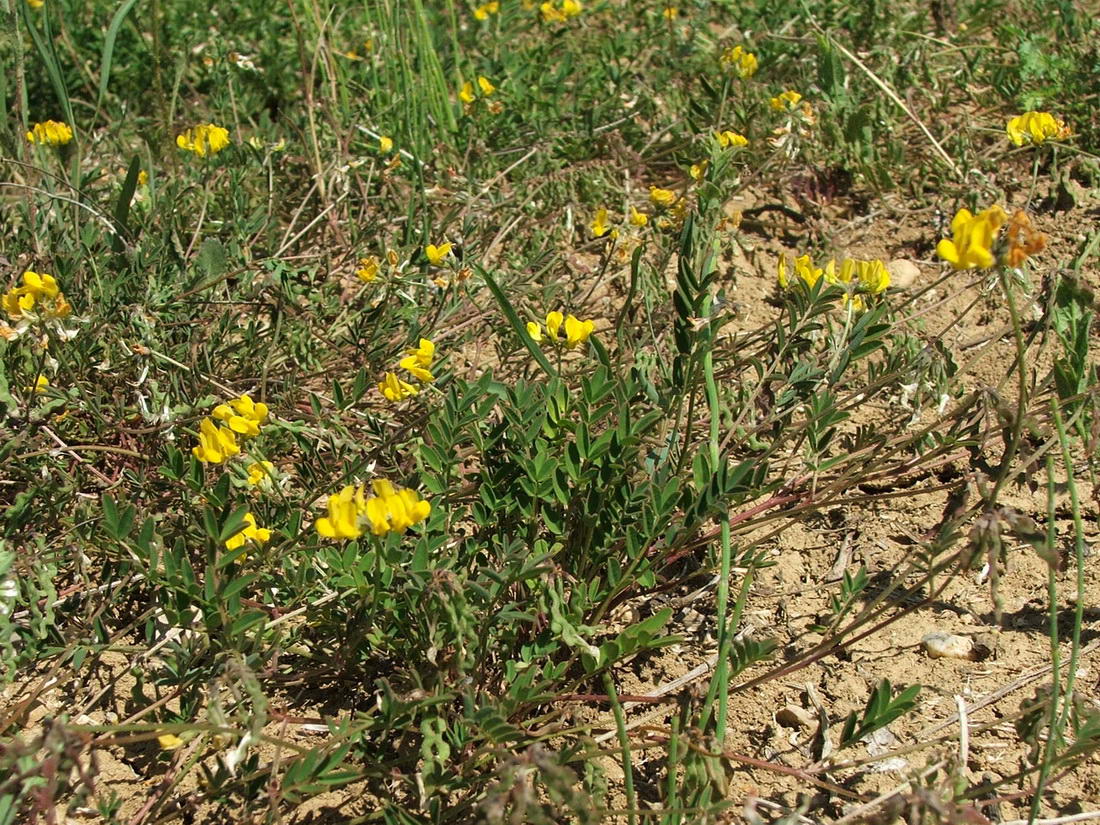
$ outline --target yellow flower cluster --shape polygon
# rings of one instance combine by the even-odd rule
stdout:
[[[430,515],[431,505],[414,491],[396,487],[387,480],[377,479],[372,482],[373,495],[367,498],[363,486],[347,485],[338,493],[329,496],[327,502],[327,516],[318,519],[314,525],[322,537],[340,539],[356,539],[363,535],[368,525],[372,535],[381,536],[391,532],[403,533],[410,527],[424,520]]]
[[[1052,138],[1064,138],[1070,135],[1070,130],[1063,121],[1046,112],[1029,111],[1021,115],[1011,118],[1006,125],[1006,132],[1011,142],[1017,146],[1022,146],[1026,144],[1038,145]]]
[[[499,12],[500,5],[498,0],[493,0],[479,6],[474,9],[473,14],[476,19],[480,21],[487,20],[490,16]]]
[[[181,149],[192,152],[199,157],[216,154],[226,148],[230,143],[228,129],[209,123],[196,125],[176,137],[177,146]]]
[[[937,254],[957,270],[990,268],[995,262],[993,247],[998,231],[1008,217],[1000,206],[995,205],[975,215],[965,208],[958,211],[951,223],[952,239],[941,239],[937,246]]]
[[[503,105],[498,101],[490,101],[489,98],[493,96],[497,90],[494,84],[485,76],[479,75],[476,80],[476,85],[470,81],[464,82],[459,91],[458,96],[463,105],[463,109],[466,114],[470,114],[473,110],[474,104],[479,100],[483,100],[491,114],[499,114],[503,109]]]
[[[275,466],[271,461],[266,461],[255,462],[248,466],[247,471],[247,481],[250,486],[258,487],[269,484],[271,480],[275,478],[276,474]]]
[[[823,267],[815,267],[809,254],[794,258],[793,269],[795,278],[800,279],[812,289],[822,277],[828,284],[843,287],[846,292],[843,301],[845,305],[851,304],[855,310],[864,310],[864,303],[861,295],[856,293],[879,294],[885,291],[890,285],[889,271],[881,260],[843,259],[839,265],[832,259]],[[777,278],[780,286],[786,290],[793,282],[788,270],[786,256],[779,256],[777,268]]]
[[[546,330],[546,336],[543,335],[541,326],[536,322],[527,322],[526,329],[528,334],[535,342],[542,342],[545,338],[554,345],[562,344],[569,349],[574,349],[580,347],[587,341],[594,329],[594,322],[590,320],[581,321],[571,314],[565,317],[561,312],[553,311],[548,313],[545,320]]]
[[[199,444],[192,449],[192,454],[203,463],[219,464],[240,453],[240,446],[237,440],[237,434],[246,437],[258,435],[262,424],[266,422],[269,412],[267,404],[255,402],[246,394],[223,404],[218,405],[210,417],[203,419],[200,425]],[[229,426],[219,426],[215,420],[223,422]]]
[[[69,143],[73,137],[73,132],[70,126],[63,122],[58,122],[51,120],[35,123],[30,131],[26,132],[25,138],[32,144],[61,145]]]
[[[756,55],[745,50],[740,44],[722,51],[719,61],[722,68],[732,70],[741,78],[746,79],[754,75],[758,67],[758,61]]]
[[[36,318],[58,319],[66,317],[71,314],[71,306],[62,294],[54,277],[45,273],[38,273],[28,270],[23,273],[21,286],[10,289],[3,295],[2,304],[4,312],[13,320],[32,320]]]
[[[544,22],[565,22],[571,18],[580,15],[583,10],[582,4],[577,0],[562,0],[557,4],[548,0],[540,5],[539,9]]]
[[[382,264],[376,256],[371,256],[359,259],[359,267],[356,271],[356,276],[365,283],[373,283],[379,276],[382,269]],[[392,250],[388,250],[386,256],[386,260],[390,267],[395,269],[398,265],[398,256],[396,252]]]
[[[589,227],[593,237],[598,238],[608,235],[611,239],[617,239],[620,233],[618,228],[609,222],[609,211],[602,207],[597,210]],[[630,226],[639,228],[647,225],[650,216],[631,205],[626,216],[626,221]]]
[[[407,350],[407,356],[399,361],[399,367],[407,371],[417,380],[423,383],[434,383],[435,377],[430,370],[435,353],[435,344],[430,340],[422,337],[417,348]],[[401,379],[393,372],[387,372],[378,386],[379,390],[386,399],[394,403],[420,392],[416,386]]]
[[[749,142],[745,136],[730,130],[723,130],[715,133],[715,137],[721,148],[742,147],[747,146]]]
[[[771,108],[777,111],[794,111],[802,99],[802,95],[796,91],[792,90],[787,90],[777,96],[771,98],[770,101]]]
[[[271,539],[271,529],[258,527],[255,517],[248,511],[244,516],[245,525],[241,531],[226,540],[225,545],[227,549],[232,550],[242,547],[248,540],[261,546]]]

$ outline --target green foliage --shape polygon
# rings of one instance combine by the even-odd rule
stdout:
[[[851,712],[845,722],[840,737],[841,747],[848,747],[874,732],[887,726],[915,706],[917,696],[921,689],[920,685],[913,685],[901,691],[895,697],[889,680],[883,679],[873,691],[862,713]]]

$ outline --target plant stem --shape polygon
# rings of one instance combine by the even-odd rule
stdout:
[[[637,805],[633,779],[631,750],[629,737],[626,726],[625,716],[615,688],[614,681],[609,671],[603,671],[603,684],[613,712],[622,756],[622,767],[624,779],[624,789],[628,811],[627,816],[629,825],[636,825],[636,817]]]

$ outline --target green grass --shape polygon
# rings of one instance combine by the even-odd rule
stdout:
[[[946,231],[931,218],[1098,178],[1097,23],[1070,3],[966,2],[943,19],[939,4],[682,1],[670,18],[664,2],[597,2],[563,23],[543,21],[536,4],[507,0],[483,22],[458,2],[132,3],[3,0],[0,144],[3,290],[17,286],[24,270],[53,274],[73,310],[62,322],[35,321],[0,345],[0,682],[0,825],[88,807],[104,822],[181,822],[195,812],[225,821],[292,822],[318,796],[344,792],[366,800],[356,822],[715,822],[742,809],[725,788],[738,763],[723,743],[742,735],[729,698],[811,665],[942,595],[952,579],[989,561],[994,589],[1005,554],[1025,542],[1052,559],[1059,543],[1052,492],[1043,528],[1005,505],[1004,496],[1044,466],[1047,486],[1071,491],[1076,602],[1069,642],[1059,645],[1058,574],[1051,565],[1053,687],[1013,717],[1030,758],[993,790],[1034,789],[1095,752],[1100,724],[1075,680],[1085,614],[1081,485],[1096,478],[1097,372],[1091,325],[1095,299],[1078,273],[1093,266],[1095,242],[1019,271],[949,273],[922,289],[861,296],[866,308],[846,310],[836,284],[777,286],[746,330],[730,250],[753,249],[756,220],[820,265],[835,255],[832,201],[905,203],[927,218],[923,255]],[[943,488],[956,505],[875,590],[862,570],[847,570],[817,645],[784,659],[771,638],[739,636],[755,578],[771,562],[766,542],[839,503],[870,502],[866,487],[950,464]],[[699,588],[714,578],[715,670],[679,694],[655,732],[629,728],[623,665],[682,640],[661,595]],[[927,292],[980,286],[1012,349],[995,385],[939,341],[920,310]],[[382,477],[431,501],[430,515],[405,533],[328,541],[313,527],[331,493]],[[828,781],[868,735],[912,709],[919,685],[868,684],[866,706],[834,722]],[[271,418],[223,465],[192,457],[202,419],[243,393],[270,406]],[[403,401],[387,402],[377,385],[423,337],[435,342],[434,381]],[[1028,108],[1049,109],[1072,125],[1073,137],[1021,150],[1006,141],[1004,121]],[[126,753],[162,782],[124,801],[96,779],[95,754]],[[576,350],[531,341],[525,325],[557,310],[596,322],[596,333]],[[201,159],[176,147],[175,135],[206,121],[228,128],[230,147]],[[963,810],[988,791],[959,771],[938,777],[937,793]],[[76,138],[60,148],[27,143],[28,125],[50,118],[72,124]],[[723,49],[739,44],[760,56],[756,75],[739,79],[718,64]],[[580,695],[612,720],[616,740],[600,745],[590,718],[570,714]],[[109,695],[81,688],[126,677],[126,717],[108,716]],[[722,206],[748,192],[770,207],[730,222]],[[272,537],[231,550],[247,511]],[[777,113],[770,98],[797,89],[810,108]],[[618,234],[595,238],[589,227],[598,208],[608,208]],[[482,75],[496,88],[464,106],[458,91]],[[448,240],[457,246],[446,265],[432,266],[422,249]],[[727,128],[747,136],[747,148],[721,149],[711,135]],[[268,460],[276,476],[260,487],[247,483],[249,465]],[[374,282],[357,279],[358,260],[376,256],[382,269]],[[309,739],[287,733],[305,717],[326,728]],[[651,185],[677,193],[673,208],[652,205]],[[628,205],[649,214],[642,228],[626,221]],[[1031,369],[1041,351],[1054,367]]]

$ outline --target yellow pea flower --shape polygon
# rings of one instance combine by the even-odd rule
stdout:
[[[722,67],[733,70],[740,78],[747,79],[757,72],[758,62],[756,55],[745,50],[740,44],[724,51],[720,57],[719,62]]]
[[[192,448],[192,453],[199,461],[206,463],[219,464],[240,452],[235,433],[229,428],[216,426],[212,418],[204,418],[200,425],[199,445]]]
[[[526,330],[529,336],[536,342],[541,342],[543,338],[541,327],[537,322],[530,321],[526,325]]]
[[[411,355],[404,358],[399,361],[399,366],[407,371],[418,380],[424,383],[429,383],[434,382],[435,378],[433,374],[427,369],[423,367],[418,363],[417,356]]]
[[[629,213],[629,222],[632,226],[641,227],[645,226],[648,222],[648,215],[638,210],[633,206],[630,206]]]
[[[773,109],[779,111],[794,111],[802,99],[802,95],[794,90],[788,90],[770,99],[770,104]]]
[[[958,211],[951,223],[952,239],[941,239],[937,245],[937,253],[956,270],[962,270],[975,268],[984,269],[994,265],[993,245],[997,232],[1008,217],[999,206],[995,205],[975,215],[965,208]]]
[[[478,86],[483,97],[488,97],[495,93],[496,87],[485,76],[479,75],[477,79]]]
[[[577,0],[562,0],[561,10],[566,19],[580,15],[582,11],[582,4]]]
[[[157,736],[157,741],[161,748],[165,750],[173,750],[178,748],[185,744],[183,740],[174,734],[168,733]],[[37,0],[37,5],[35,0],[28,0],[28,3],[35,7],[40,7],[45,0]]]
[[[378,386],[379,390],[386,399],[392,402],[398,402],[418,393],[418,389],[414,386],[398,378],[396,374],[392,372],[387,372]]]
[[[315,523],[315,527],[320,535],[327,538],[350,539],[360,538],[363,532],[359,522],[359,514],[365,507],[362,489],[348,484],[338,493],[329,496],[327,500],[327,516],[318,519]]]
[[[148,173],[145,169],[140,170],[137,178],[137,182],[139,186],[147,186],[149,178]]]
[[[747,146],[749,142],[746,137],[738,133],[728,130],[724,130],[715,133],[715,137],[722,148],[737,147]]]
[[[266,404],[253,402],[249,395],[245,394],[238,398],[217,406],[212,413],[212,417],[226,422],[234,432],[247,436],[255,436],[259,434],[260,426],[267,420],[269,409]]]
[[[650,186],[649,191],[649,197],[651,202],[656,206],[666,208],[671,206],[677,201],[677,196],[675,192],[671,190]]]
[[[212,123],[196,125],[177,136],[176,143],[179,148],[191,152],[200,158],[216,154],[230,145],[229,131]]]
[[[450,255],[453,247],[452,243],[448,242],[437,246],[431,244],[427,245],[424,249],[425,254],[431,264],[435,266],[442,266],[444,262]]]
[[[590,320],[585,321],[581,321],[571,314],[566,317],[564,325],[566,336],[566,347],[571,349],[579,347],[585,343],[594,329],[594,322]]]
[[[226,540],[225,545],[227,549],[234,550],[243,546],[248,540],[260,545],[265,544],[271,538],[271,531],[267,528],[258,527],[255,517],[248,511],[244,516],[245,525],[240,532]]]
[[[672,6],[667,6],[663,9],[662,14],[666,19],[671,20],[676,19],[679,15],[679,11],[678,7]]]
[[[365,258],[359,260],[360,267],[356,270],[356,275],[365,283],[370,283],[376,280],[380,271],[380,263],[376,257],[372,256]]]
[[[594,237],[598,238],[607,234],[610,228],[609,224],[607,223],[608,213],[607,209],[600,207],[597,211],[593,220],[590,225],[590,229]]]
[[[33,125],[32,129],[24,135],[31,144],[62,145],[69,143],[73,137],[73,132],[70,126],[63,122],[48,120]]]
[[[33,385],[26,387],[26,390],[37,394],[44,394],[48,388],[50,383],[47,377],[43,374],[39,374],[36,379]]]
[[[1011,142],[1017,146],[1022,146],[1026,143],[1034,145],[1040,144],[1051,138],[1064,138],[1070,134],[1070,130],[1063,121],[1046,112],[1029,111],[1021,115],[1011,118],[1006,125],[1006,132]]]
[[[558,333],[564,321],[564,317],[562,313],[557,311],[553,311],[547,314],[545,321],[548,337],[556,342],[558,338]]]
[[[274,464],[269,461],[261,461],[250,464],[247,469],[248,474],[247,479],[248,484],[252,486],[259,486],[271,481],[274,477],[276,473]]]
[[[415,359],[415,363],[422,367],[427,368],[431,366],[436,349],[434,343],[429,339],[420,337],[418,347],[406,350],[407,354]]]
[[[475,18],[480,21],[487,20],[490,16],[499,12],[499,2],[493,0],[493,2],[488,2],[481,5],[474,9],[473,13]]]
[[[814,267],[810,255],[804,255],[794,259],[794,274],[812,288],[826,271],[822,268]],[[777,267],[777,280],[782,288],[788,288],[791,282],[788,274],[786,256],[780,256]]]
[[[394,143],[391,137],[383,135],[379,137],[379,152],[383,155],[389,154],[394,149]]]
[[[475,99],[474,87],[472,82],[466,80],[463,84],[458,94],[459,99],[465,104],[469,105],[473,103]]]

